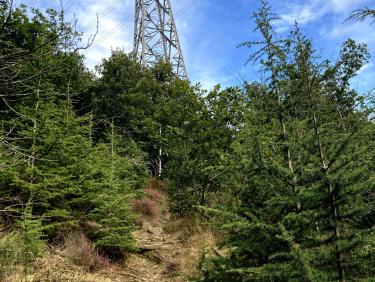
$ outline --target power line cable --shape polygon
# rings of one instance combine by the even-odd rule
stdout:
[[[96,47],[97,46],[105,40],[107,39],[120,29],[124,24],[128,22],[132,19],[132,15],[130,15],[121,22],[117,25],[111,30],[96,41],[92,47]]]
[[[67,10],[74,4],[75,0],[71,0],[69,1],[64,5],[63,6],[63,10],[66,11]]]
[[[115,7],[123,0],[117,0],[109,7],[99,16],[98,20],[102,19],[111,12],[115,9]],[[92,21],[83,27],[83,32],[86,32],[95,26],[96,26],[97,22],[97,20],[94,20]]]
[[[177,12],[174,16],[174,18],[176,18],[182,15],[197,5],[202,1],[200,0],[193,0],[179,10]],[[124,51],[130,51],[133,46],[133,44],[129,44],[128,46],[124,48]]]
[[[177,12],[174,16],[176,18],[180,16],[188,11],[199,4],[200,1],[201,3],[201,0],[195,0],[191,2],[184,7],[182,8],[178,11]]]
[[[118,30],[127,22],[128,22],[131,17],[131,15],[130,15],[122,22],[113,28],[113,29],[103,36],[96,42],[94,44],[92,47],[95,47],[102,42],[107,39],[111,36]],[[197,5],[202,1],[200,0],[194,0],[190,2],[187,5],[182,8],[176,13],[175,18],[176,18],[182,15]],[[133,46],[133,44],[129,44],[128,46],[124,48],[124,51],[129,51]]]

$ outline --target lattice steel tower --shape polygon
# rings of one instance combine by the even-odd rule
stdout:
[[[178,36],[175,22],[170,2],[170,0],[135,0],[135,16],[134,39],[134,53],[138,61],[145,66],[152,66],[156,61],[164,60],[170,63],[175,74],[182,79],[188,79],[182,52]]]

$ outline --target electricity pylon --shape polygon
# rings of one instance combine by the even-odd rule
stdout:
[[[133,51],[138,61],[144,66],[151,66],[160,61],[165,61],[170,63],[175,74],[182,79],[188,79],[182,52],[178,36],[175,22],[170,2],[170,0],[135,0],[135,15],[134,38],[134,49]]]

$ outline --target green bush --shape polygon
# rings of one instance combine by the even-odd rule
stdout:
[[[21,250],[22,235],[17,232],[12,232],[0,237],[0,280],[6,277],[12,273],[18,264],[21,257],[22,249]]]

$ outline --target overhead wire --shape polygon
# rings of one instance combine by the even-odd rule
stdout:
[[[63,6],[63,10],[65,11],[69,9],[73,4],[75,1],[76,0],[70,0],[64,5]]]
[[[96,41],[92,47],[96,47],[97,46],[102,42],[110,37],[116,32],[126,23],[132,18],[132,15],[129,15],[125,20],[120,23],[111,30]],[[176,18],[182,15],[190,10],[194,7],[198,5],[201,1],[202,0],[193,0],[185,6],[183,7],[179,10],[177,12],[174,16],[174,18]],[[133,44],[130,44],[124,48],[124,51],[129,51],[133,46]],[[112,11],[114,8],[113,6]]]
[[[72,5],[75,1],[76,0],[69,0],[64,4],[63,2],[63,10],[68,10]],[[30,3],[27,5],[30,7],[32,7],[36,4],[37,0],[30,0]],[[24,3],[24,1],[22,0],[17,0],[15,1],[14,2],[14,3],[19,2],[18,5],[20,5]]]
[[[132,19],[132,15],[130,15],[127,17],[121,22],[117,25],[111,30],[107,33],[105,34],[95,42],[94,43],[92,47],[96,47],[97,46],[105,40],[107,39],[120,29],[124,24],[128,22]]]
[[[198,2],[201,2],[201,0],[195,0],[191,2],[184,7],[182,8],[178,11],[176,13],[174,16],[174,18],[176,18],[180,16],[188,11],[200,3]]]
[[[83,27],[83,32],[85,32],[89,30],[95,26],[96,26],[98,20],[102,19],[111,12],[115,9],[115,7],[123,0],[117,0],[113,2],[113,4],[104,11],[103,14],[99,15],[98,19],[92,21]]]

